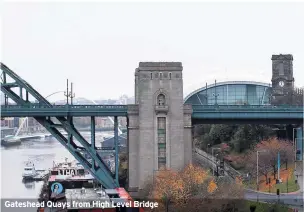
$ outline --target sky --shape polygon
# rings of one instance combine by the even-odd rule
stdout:
[[[271,83],[272,66],[271,55],[276,54],[294,54],[294,69],[295,85],[300,87],[304,86],[304,29],[303,25],[304,17],[304,3],[209,3],[205,2],[187,3],[114,3],[97,2],[93,3],[13,3],[3,3],[2,18],[2,36],[1,61],[11,68],[44,96],[66,89],[66,78],[73,82],[76,97],[85,97],[91,99],[114,99],[124,94],[134,96],[134,72],[140,61],[174,61],[183,63],[184,91],[185,96],[194,90],[214,82],[237,80]],[[63,99],[63,93],[53,95],[52,100]]]

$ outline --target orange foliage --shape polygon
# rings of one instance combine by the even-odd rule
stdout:
[[[271,139],[264,141],[261,142],[256,145],[256,150],[266,150],[270,153],[274,153],[276,156],[278,152],[282,152],[283,153],[287,151],[292,152],[293,150],[292,145],[293,144],[288,141],[280,140],[276,138],[271,138]]]
[[[196,167],[192,165],[188,165],[182,172],[177,172],[170,170],[159,171],[155,178],[153,190],[153,197],[156,199],[160,199],[168,201],[169,200],[178,203],[178,202],[182,203],[190,199],[194,193],[193,191],[199,187],[207,178],[207,172],[200,168],[201,167]]]
[[[217,188],[217,187],[216,183],[212,180],[212,182],[211,180],[208,186],[208,191],[209,193],[213,193]]]
[[[242,185],[242,181],[241,177],[236,177],[236,179],[235,180],[237,185]]]
[[[256,145],[252,152],[249,153],[247,157],[247,167],[251,174],[252,174],[256,175],[257,157],[257,151],[259,151],[260,152],[259,157],[259,173],[268,177],[267,175],[272,173],[276,173],[277,167],[278,152],[280,152],[280,156],[281,164],[285,163],[286,161],[289,163],[293,161],[293,147],[291,142],[290,141],[280,140],[276,138],[270,138],[270,139],[263,141],[262,141]]]
[[[179,172],[171,170],[160,171],[155,175],[151,194],[153,199],[159,202],[159,207],[152,211],[165,211],[169,208],[179,209],[178,211],[211,211],[214,209],[221,209],[223,202],[219,203],[219,199],[226,199],[228,203],[234,196],[238,200],[242,198],[243,195],[242,190],[242,185],[232,185],[223,181],[216,181],[209,176],[208,172],[197,166],[189,165],[186,168]],[[177,210],[169,210],[172,211],[177,211]]]

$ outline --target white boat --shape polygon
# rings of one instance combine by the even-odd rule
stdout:
[[[23,179],[33,179],[39,174],[36,171],[34,164],[35,163],[29,162],[27,162],[24,168],[23,173],[22,175]]]
[[[32,180],[37,181],[45,179],[46,176],[47,178],[48,172],[48,171],[43,169],[39,169],[35,168],[35,167],[34,163],[30,162],[26,162],[26,164],[24,168],[22,176],[24,181]]]

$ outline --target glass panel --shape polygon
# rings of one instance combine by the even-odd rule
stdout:
[[[166,129],[166,118],[164,117],[158,117],[158,129]]]
[[[163,158],[167,157],[166,156],[166,148],[159,148],[158,151],[158,157]]]
[[[164,157],[159,157],[158,160],[159,163],[166,163],[166,158]]]
[[[212,105],[216,104],[223,105],[241,105],[248,104],[252,105],[269,104],[269,101],[271,92],[271,88],[264,86],[255,85],[247,84],[249,85],[243,84],[231,84],[227,85],[221,85],[215,88],[215,87],[204,90],[194,95],[188,99],[187,103],[194,104]]]
[[[165,135],[163,134],[159,134],[158,139],[158,143],[165,143],[166,141]]]
[[[159,143],[158,146],[159,144],[159,148],[166,148],[166,144],[164,143]]]
[[[158,134],[160,135],[161,134],[165,134],[166,132],[166,130],[164,129],[158,129]]]
[[[166,169],[166,163],[161,162],[160,161],[158,165],[159,169],[159,170],[163,170]]]

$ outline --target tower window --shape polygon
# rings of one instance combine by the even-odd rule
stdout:
[[[172,73],[170,71],[169,76],[170,81],[172,77]]]
[[[159,94],[157,98],[157,104],[160,106],[164,106],[165,104],[165,96],[163,94]]]
[[[284,75],[284,65],[285,64],[281,63],[279,65],[279,75],[282,76]]]
[[[166,169],[166,118],[164,117],[159,117],[157,118],[157,122],[158,146],[158,169],[161,170]]]
[[[150,76],[150,78],[153,79],[153,75],[151,71]]]
[[[164,78],[163,77],[163,73],[161,71],[160,73],[160,79]]]

